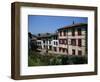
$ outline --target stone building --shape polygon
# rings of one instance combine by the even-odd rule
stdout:
[[[59,53],[71,55],[86,55],[87,53],[87,24],[81,23],[77,24],[75,24],[63,27],[58,29],[58,33],[59,47]]]

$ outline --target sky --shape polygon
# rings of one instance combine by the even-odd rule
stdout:
[[[45,33],[52,33],[56,32],[58,28],[61,28],[68,25],[72,25],[74,20],[74,23],[87,23],[88,22],[88,18],[86,17],[77,17],[63,16],[49,16],[35,15],[29,15],[28,18],[28,32],[31,32],[32,34]]]

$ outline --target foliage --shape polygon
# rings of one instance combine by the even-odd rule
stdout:
[[[30,49],[28,59],[28,65],[31,66],[41,66],[54,65],[65,65],[78,64],[86,64],[87,62],[87,57],[83,56],[77,56],[73,55],[75,56],[70,55],[66,55],[54,54],[44,53],[46,54],[42,55],[38,52],[32,51]]]

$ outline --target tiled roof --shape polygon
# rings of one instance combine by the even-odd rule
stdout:
[[[87,26],[87,24],[85,23],[78,23],[74,24],[66,26],[63,27],[58,29],[59,30],[68,29],[69,28],[82,26]]]
[[[44,37],[51,37],[57,35],[57,33],[40,33],[35,36],[39,38]]]

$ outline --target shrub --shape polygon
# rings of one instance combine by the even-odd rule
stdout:
[[[28,65],[31,66],[40,66],[53,65],[64,65],[77,64],[86,64],[87,62],[87,57],[83,56],[79,56],[67,55],[59,55],[55,54],[57,55],[53,54],[48,54],[42,55],[38,52],[32,51],[30,49],[28,59]]]
[[[69,59],[72,64],[86,64],[87,62],[87,57],[83,56],[70,56]]]

